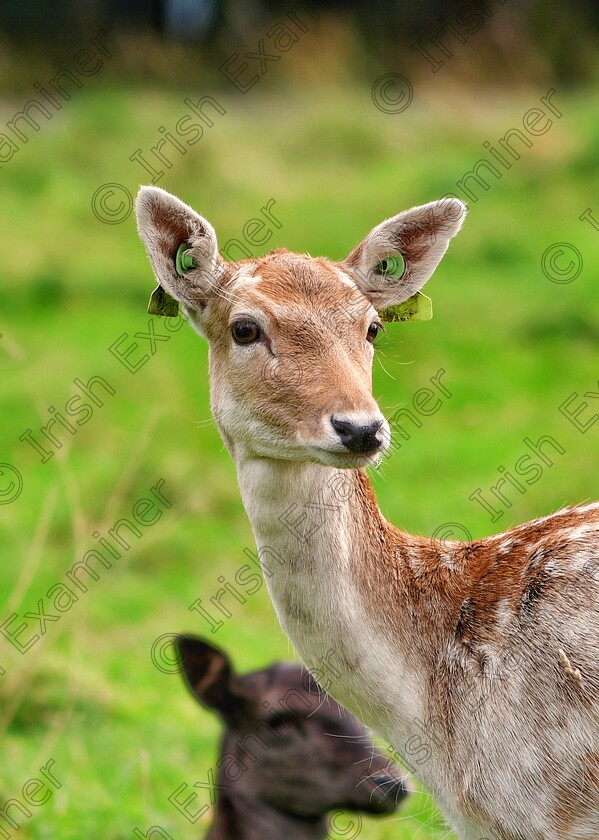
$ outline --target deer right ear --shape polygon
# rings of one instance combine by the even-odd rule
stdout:
[[[193,694],[201,704],[215,711],[228,721],[238,716],[245,706],[247,699],[238,683],[229,659],[225,653],[197,637],[189,636],[178,636],[176,643],[186,683]]]
[[[378,311],[407,301],[421,289],[432,274],[448,248],[451,238],[459,232],[467,212],[466,206],[458,198],[447,198],[405,211],[383,222],[373,229],[341,265],[352,277],[360,290]]]
[[[146,248],[158,282],[169,295],[188,309],[197,312],[202,311],[223,272],[224,264],[219,255],[216,234],[210,223],[173,195],[157,187],[141,187],[136,201],[136,212],[139,235]]]

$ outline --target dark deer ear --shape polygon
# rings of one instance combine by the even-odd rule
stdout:
[[[225,653],[199,638],[191,636],[178,636],[176,644],[185,681],[192,693],[201,704],[217,712],[227,720],[235,719],[244,709],[248,699],[244,693],[234,673],[229,659]]]

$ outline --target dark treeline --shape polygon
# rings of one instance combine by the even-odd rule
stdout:
[[[213,66],[231,54],[231,45],[254,45],[257,34],[266,32],[274,23],[288,20],[288,14],[304,5],[318,17],[337,24],[342,31],[349,31],[359,46],[362,61],[389,61],[399,55],[428,60],[432,71],[435,61],[450,56],[470,39],[476,37],[481,60],[510,51],[521,59],[520,73],[542,64],[544,73],[552,78],[576,82],[590,77],[595,69],[599,27],[599,2],[595,0],[406,0],[309,0],[305,3],[270,0],[83,0],[53,0],[52,4],[34,0],[4,0],[0,5],[0,39],[15,50],[33,49],[58,60],[91,31],[103,29],[134,49],[135,35],[154,38],[154,44],[180,45],[208,57]],[[157,61],[152,70],[158,79],[164,72],[164,62]],[[148,76],[148,63],[143,63],[143,77]]]

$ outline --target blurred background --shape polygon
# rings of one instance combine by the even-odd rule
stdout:
[[[232,259],[282,247],[340,259],[379,221],[407,207],[453,194],[469,203],[469,219],[425,291],[433,298],[433,321],[390,326],[378,344],[374,391],[389,417],[403,408],[397,451],[372,478],[382,510],[396,525],[419,534],[466,539],[494,533],[567,504],[596,498],[599,406],[597,251],[599,236],[598,4],[589,0],[493,0],[290,4],[208,0],[43,2],[4,0],[0,8],[0,203],[2,238],[0,520],[0,728],[2,739],[0,809],[12,798],[22,803],[0,827],[23,838],[140,837],[156,825],[175,840],[204,836],[212,812],[191,824],[168,800],[180,784],[203,780],[217,758],[219,724],[185,692],[172,647],[172,633],[193,632],[226,649],[242,672],[294,657],[262,585],[240,588],[235,579],[254,547],[232,466],[209,415],[206,346],[181,319],[150,319],[145,310],[154,281],[130,211],[139,183],[154,183],[177,194],[210,220]],[[448,836],[431,798],[419,792],[392,817],[364,818],[359,837],[429,840]],[[23,788],[52,759],[57,784],[45,804],[27,804]],[[446,392],[427,414],[417,394],[441,371]],[[249,222],[272,214],[257,246]],[[212,599],[226,582],[238,589],[217,609]],[[126,545],[110,554],[108,532],[115,527]]]

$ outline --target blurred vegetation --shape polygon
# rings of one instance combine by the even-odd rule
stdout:
[[[265,53],[276,37],[273,30],[282,23],[293,29],[296,19],[310,32],[309,44],[304,43],[300,52],[294,45],[276,66],[278,85],[305,84],[305,73],[327,83],[341,78],[360,81],[382,70],[399,71],[431,82],[432,67],[421,50],[444,62],[442,74],[473,86],[495,84],[512,88],[547,80],[570,84],[596,81],[597,69],[596,56],[599,45],[599,6],[592,0],[425,0],[417,3],[384,0],[369,5],[356,0],[312,0],[281,5],[273,0],[127,0],[89,0],[84,4],[71,0],[42,5],[39,0],[4,0],[0,8],[0,81],[5,90],[28,90],[33,80],[53,77],[57,68],[69,65],[75,52],[86,46],[91,33],[103,30],[117,60],[107,64],[102,76],[124,80],[127,84],[190,85],[189,66],[194,66],[194,84],[229,86],[220,68],[231,56],[257,50],[259,37],[265,41]]]
[[[156,346],[156,352],[134,375],[108,351],[122,336],[147,331],[146,303],[154,281],[131,215],[121,225],[102,224],[91,212],[91,197],[101,184],[120,183],[132,194],[150,177],[129,156],[158,142],[160,125],[172,128],[184,110],[183,98],[212,93],[227,110],[184,155],[176,153],[161,183],[211,220],[222,243],[241,234],[244,224],[272,198],[282,225],[267,244],[341,259],[376,223],[402,209],[456,191],[456,184],[486,152],[482,144],[504,136],[547,91],[557,63],[541,49],[522,55],[519,30],[488,85],[494,57],[485,57],[484,41],[463,44],[441,72],[414,77],[414,102],[400,115],[383,114],[371,104],[371,83],[379,72],[405,72],[403,51],[391,61],[361,52],[358,20],[348,12],[337,19],[327,16],[245,97],[222,81],[213,88],[202,45],[190,49],[170,40],[157,51],[155,34],[128,40],[120,33],[115,58],[0,168],[3,232],[0,361],[2,376],[2,461],[14,465],[23,473],[23,493],[1,511],[0,620],[37,609],[37,602],[96,541],[92,534],[112,527],[161,478],[172,507],[65,613],[25,655],[0,638],[0,722],[4,760],[0,769],[0,806],[52,757],[63,787],[18,830],[21,838],[130,838],[134,827],[161,826],[177,839],[199,837],[209,820],[190,826],[167,800],[181,781],[203,780],[216,759],[218,722],[190,699],[179,676],[162,673],[151,661],[152,643],[165,632],[210,633],[191,603],[216,594],[219,574],[231,581],[254,541],[239,498],[234,469],[209,417],[206,345],[186,326]],[[597,495],[597,425],[583,435],[557,409],[572,393],[583,394],[597,387],[597,230],[578,218],[598,194],[599,111],[596,92],[553,82],[562,116],[486,191],[478,188],[466,225],[426,289],[436,308],[432,323],[391,326],[380,341],[375,364],[375,392],[388,416],[442,369],[451,395],[372,479],[383,511],[397,526],[429,536],[443,523],[458,523],[476,538]],[[262,586],[212,637],[244,671],[293,655]],[[469,497],[477,487],[487,490],[524,452],[523,439],[552,435],[566,450],[523,495],[511,491],[511,504],[497,524]],[[72,381],[101,375],[115,391],[75,435],[57,431],[63,445],[47,463],[19,437],[29,428],[36,434],[76,391]],[[392,819],[366,819],[360,838],[431,840],[447,836],[429,798],[418,793]],[[21,51],[13,46],[0,57],[11,94],[0,101],[0,122],[6,122],[24,103],[18,88],[55,75],[52,49],[28,56],[26,66],[11,63]],[[585,260],[580,277],[568,284],[551,283],[541,270],[541,255],[555,242],[573,243]],[[521,57],[525,66],[516,89],[502,89],[502,83],[516,77]],[[569,13],[567,27],[578,28],[577,12]],[[583,22],[580,38],[594,37]],[[150,349],[140,338],[140,356]]]

